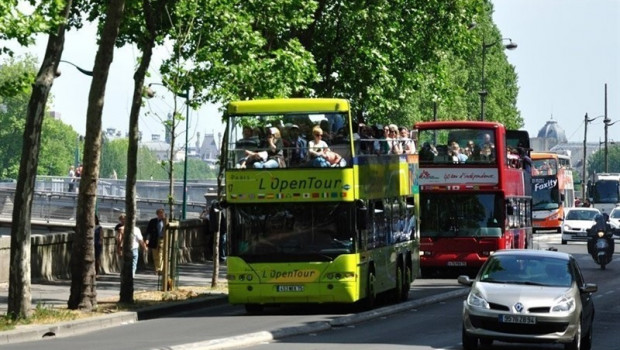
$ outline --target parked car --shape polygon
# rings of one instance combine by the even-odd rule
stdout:
[[[591,228],[595,223],[594,218],[596,215],[601,213],[598,209],[590,207],[581,207],[577,208],[571,208],[566,212],[562,226],[562,233],[561,244],[567,244],[567,241],[578,240],[587,241],[587,229]]]
[[[592,328],[595,311],[591,294],[597,291],[597,285],[585,282],[576,260],[568,253],[545,250],[500,250],[491,255],[481,268],[474,280],[466,276],[458,276],[458,282],[472,287],[463,305],[462,345],[465,350],[478,349],[478,343],[489,346],[495,341],[526,343],[563,343],[566,350],[590,350],[592,341]]]
[[[620,207],[616,207],[610,212],[609,217],[609,221],[611,226],[615,231],[616,238],[617,237],[619,237],[618,234],[620,230]]]

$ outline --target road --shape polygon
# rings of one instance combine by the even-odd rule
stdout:
[[[320,306],[268,308],[265,314],[257,316],[246,315],[242,306],[221,305],[156,319],[65,338],[54,338],[40,341],[14,344],[0,347],[15,350],[27,349],[32,350],[40,349],[53,350],[78,349],[101,350],[107,349],[124,350],[159,349],[184,344],[261,331],[307,324],[318,321],[325,321],[352,313],[347,307]],[[338,328],[330,331],[285,339],[281,342],[257,345],[251,348],[280,349],[325,349],[334,348],[391,349],[403,348],[414,349],[460,349],[460,318],[462,298],[456,298],[434,305],[426,306],[348,327]],[[585,243],[576,243],[563,246],[559,244],[559,235],[538,235],[536,245],[543,249],[553,244],[560,250],[573,252],[577,257],[587,280],[599,284],[599,291],[595,296],[597,312],[595,322],[594,349],[599,350],[617,349],[617,338],[616,331],[620,325],[620,307],[617,300],[620,295],[620,279],[614,278],[620,270],[620,256],[604,271],[599,270],[585,251]],[[446,291],[462,288],[454,279],[419,279],[414,283],[410,298],[416,299]],[[516,345],[502,345],[493,349],[524,349]],[[534,349],[553,349],[559,346],[530,347]]]
[[[428,306],[357,325],[330,330],[325,332],[287,338],[277,342],[256,345],[248,348],[265,350],[288,349],[302,350],[313,349],[369,349],[461,349],[461,314],[463,298],[455,298],[442,303]],[[620,256],[609,265],[607,270],[601,271],[587,253],[585,243],[572,243],[560,245],[560,234],[540,234],[536,239],[541,250],[552,246],[572,254],[577,258],[585,278],[588,282],[597,283],[600,289],[594,296],[596,311],[592,350],[618,350],[617,331],[620,325],[620,306],[617,301],[620,296]],[[508,350],[539,349],[564,349],[560,344],[516,344],[496,342],[492,347],[480,347],[480,349]],[[618,243],[615,248],[620,248]]]

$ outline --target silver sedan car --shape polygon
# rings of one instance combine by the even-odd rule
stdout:
[[[472,287],[463,305],[463,321],[462,338],[463,348],[467,350],[478,348],[478,344],[491,345],[494,340],[508,342],[531,343],[563,343],[567,350],[587,350],[591,348],[594,307],[591,294],[597,291],[597,284],[586,284],[576,260],[569,254],[555,251],[535,250],[500,250],[491,255],[479,271],[475,279],[471,279],[467,276],[458,276],[458,282]]]

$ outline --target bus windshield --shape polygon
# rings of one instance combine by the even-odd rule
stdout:
[[[560,205],[559,186],[557,176],[536,176],[532,178],[533,190],[532,196],[533,198],[533,210],[547,210],[558,209]]]
[[[421,193],[421,217],[425,219],[421,223],[421,237],[501,237],[503,220],[502,215],[504,209],[501,196],[492,193],[486,194],[432,193]]]
[[[330,166],[334,167],[347,167],[351,165],[351,142],[347,123],[348,115],[343,113],[296,113],[292,114],[266,114],[232,115],[228,117],[229,132],[227,162],[226,169],[241,168],[256,168],[255,162],[261,163],[270,160],[277,160],[277,168]],[[323,157],[329,162],[324,165],[312,163],[312,151],[330,152]]]
[[[618,181],[610,181],[600,180],[596,182],[593,193],[594,201],[596,203],[616,203],[620,202],[619,195],[619,185]]]
[[[557,159],[536,159],[532,161],[532,176],[543,175],[557,175],[558,169]]]
[[[354,207],[352,203],[265,203],[261,204],[240,204],[230,208],[229,213],[230,228],[229,233],[232,242],[231,255],[239,256],[249,263],[258,262],[330,261],[341,254],[353,253],[355,249],[354,243],[355,239],[353,219]]]

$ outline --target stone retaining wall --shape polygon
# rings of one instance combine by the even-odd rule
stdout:
[[[69,232],[56,232],[59,227],[51,227],[55,224],[49,224],[51,233],[31,234],[31,277],[32,281],[41,280],[52,280],[60,278],[70,278],[71,249],[74,233],[73,229],[65,229]],[[205,260],[204,252],[206,251],[205,222],[198,219],[192,219],[181,222],[178,234],[177,255],[178,263],[196,262]],[[100,264],[105,272],[118,272],[120,266],[119,257],[116,253],[116,242],[113,227],[104,227],[103,236],[103,250]],[[10,254],[10,236],[4,234],[0,239],[0,283],[7,283],[9,278]],[[144,259],[143,252],[140,250],[139,268],[144,268],[150,259]],[[137,222],[138,226],[144,234],[147,222]]]

